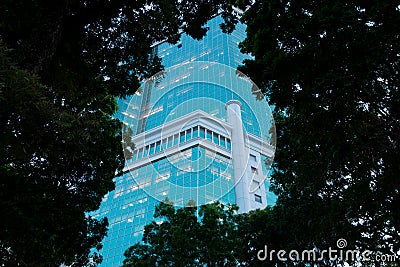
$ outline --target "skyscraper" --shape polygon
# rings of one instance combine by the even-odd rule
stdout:
[[[97,217],[107,216],[109,220],[109,230],[101,253],[104,258],[102,266],[118,266],[122,264],[124,251],[133,244],[141,240],[144,226],[152,220],[155,205],[167,198],[178,206],[184,206],[189,202],[199,205],[216,201],[238,204],[240,213],[274,204],[275,196],[268,191],[269,183],[264,179],[268,171],[266,159],[273,159],[274,147],[270,144],[272,121],[272,116],[266,100],[257,100],[251,91],[257,88],[247,77],[235,69],[247,56],[239,52],[237,45],[245,36],[245,26],[239,24],[231,35],[223,34],[218,25],[223,21],[219,16],[208,22],[209,32],[202,40],[197,41],[183,34],[180,42],[174,45],[163,43],[155,45],[154,50],[162,60],[166,69],[145,82],[134,96],[118,101],[120,111],[117,115],[134,133],[133,140],[135,144],[132,158],[127,160],[123,175],[115,178],[116,189],[105,196],[99,210],[91,215]]]

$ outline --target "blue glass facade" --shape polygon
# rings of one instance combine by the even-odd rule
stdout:
[[[256,185],[250,192],[255,196],[253,208],[261,207],[275,202],[275,196],[268,192],[268,182],[256,177],[259,169],[260,177],[264,178],[269,169],[262,163],[269,154],[264,151],[273,149],[268,143],[272,121],[272,116],[266,101],[257,101],[251,91],[252,83],[234,70],[247,56],[239,52],[237,45],[245,36],[245,25],[239,25],[231,35],[223,34],[218,26],[223,20],[218,16],[207,24],[210,30],[202,40],[197,41],[186,35],[182,35],[181,41],[174,45],[163,43],[154,48],[167,70],[155,76],[153,80],[144,83],[141,89],[131,99],[118,99],[119,111],[116,116],[135,132],[134,141],[136,145],[132,159],[127,160],[124,175],[115,178],[116,189],[105,196],[100,209],[91,215],[95,217],[107,216],[109,220],[109,230],[101,254],[105,257],[101,266],[121,266],[123,259],[123,253],[128,247],[141,240],[144,226],[153,220],[154,206],[167,197],[178,206],[184,206],[192,199],[197,205],[218,200],[227,203],[236,203],[234,165],[237,160],[232,158],[234,147],[231,134],[233,126],[228,119],[226,104],[231,100],[238,100],[241,105],[240,117],[245,134],[246,156],[251,159],[247,165],[248,172],[254,176],[249,187]],[[267,189],[259,190],[259,183],[265,184]]]

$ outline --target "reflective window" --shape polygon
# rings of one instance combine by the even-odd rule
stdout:
[[[132,159],[134,162],[137,158],[137,152],[139,151],[135,150],[133,152]]]
[[[197,126],[193,128],[193,138],[197,138],[198,136],[198,126]]]
[[[220,136],[220,146],[225,147],[226,147],[226,143],[225,138],[226,137]]]
[[[185,132],[181,132],[180,135],[180,143],[186,142],[185,141]]]
[[[161,150],[161,142],[159,141],[157,142],[156,143],[156,147],[155,151],[158,152],[162,151]]]
[[[207,129],[206,133],[207,137],[207,141],[208,140],[212,142],[212,132],[211,131]]]
[[[255,201],[259,203],[262,203],[262,197],[259,195],[255,194]]]
[[[179,139],[179,135],[177,134],[175,135],[174,136],[174,140],[173,143],[174,141],[174,146],[178,144]]]
[[[215,133],[213,133],[213,143],[217,145],[219,145],[219,135]]]
[[[170,136],[169,138],[168,136],[168,142],[167,146],[168,148],[172,147],[173,137],[174,136]]]
[[[186,141],[190,140],[192,137],[192,132],[191,134],[192,129],[188,129],[187,131],[186,129]]]
[[[205,138],[205,128],[204,127],[200,127],[200,136],[201,138]]]
[[[167,139],[163,139],[162,141],[162,145],[161,150],[165,150],[167,147]]]
[[[150,146],[150,150],[149,154],[151,155],[155,153],[155,144],[151,144]]]

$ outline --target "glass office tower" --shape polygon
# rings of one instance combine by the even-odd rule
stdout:
[[[275,203],[275,196],[268,191],[269,183],[265,179],[268,171],[267,158],[271,163],[275,148],[270,144],[273,122],[271,112],[265,100],[257,100],[251,91],[257,87],[246,76],[236,70],[237,66],[248,56],[241,54],[237,46],[245,36],[245,26],[239,24],[231,35],[223,34],[219,27],[222,20],[219,16],[208,22],[209,31],[202,40],[197,41],[183,34],[179,43],[172,45],[165,43],[155,45],[154,50],[162,60],[165,70],[145,82],[135,95],[128,99],[119,99],[119,112],[116,116],[133,130],[135,147],[132,158],[127,160],[123,175],[115,179],[116,189],[105,196],[99,210],[93,213],[94,217],[109,217],[109,235],[103,240],[104,246],[101,252],[104,258],[102,266],[120,266],[124,258],[123,253],[128,247],[141,240],[144,226],[152,221],[155,206],[166,198],[180,208],[189,203],[199,205],[216,201],[227,203],[236,203],[239,207],[239,212],[246,212]]]

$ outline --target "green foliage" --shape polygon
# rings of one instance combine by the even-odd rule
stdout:
[[[181,31],[185,31],[196,38],[201,38],[206,32],[205,23],[226,5],[223,15],[227,20],[224,30],[230,30],[235,20],[230,9],[224,1],[76,1],[25,1],[4,0],[0,2],[0,205],[2,217],[0,224],[0,265],[39,266],[57,266],[62,263],[80,265],[94,264],[101,261],[101,255],[89,253],[92,249],[101,247],[101,240],[106,233],[107,220],[98,221],[85,215],[99,207],[102,197],[115,187],[112,179],[116,173],[122,171],[125,156],[129,158],[133,147],[129,129],[122,129],[121,123],[112,117],[117,109],[115,98],[132,94],[139,86],[139,80],[152,75],[161,69],[160,59],[153,54],[152,43],[166,40],[173,43],[179,40]]]
[[[99,93],[111,93],[112,95],[123,96],[134,93],[139,86],[139,79],[151,76],[161,69],[160,59],[153,54],[151,44],[167,40],[175,44],[180,38],[179,32],[183,31],[198,39],[203,37],[207,30],[204,24],[220,10],[226,21],[222,26],[227,31],[231,31],[236,20],[231,7],[224,1],[124,1],[120,0],[110,1],[68,1],[64,2],[50,1],[15,1],[8,0],[0,2],[0,36],[10,48],[15,48],[15,59],[25,69],[41,74],[41,78],[59,92],[73,96],[80,93],[90,97]]]
[[[186,208],[175,209],[171,204],[161,203],[156,208],[154,216],[157,220],[145,226],[145,231],[142,239],[143,244],[138,243],[128,249],[125,253],[124,266],[209,266],[237,266],[238,262],[237,259],[241,237],[238,234],[237,213],[237,206],[225,206],[220,203],[215,203],[198,207],[189,204]]]
[[[78,114],[74,114],[64,105],[55,102],[45,86],[38,81],[38,77],[16,67],[8,56],[9,51],[1,42],[0,47],[0,63],[3,69],[0,74],[1,86],[0,111],[0,175],[1,179],[0,208],[2,214],[0,238],[1,246],[1,263],[6,265],[37,266],[47,266],[57,263],[74,261],[84,263],[91,248],[101,246],[100,242],[106,231],[107,220],[98,221],[85,216],[85,212],[97,209],[103,195],[114,187],[112,179],[117,168],[122,162],[122,158],[115,153],[119,150],[119,123],[106,116],[100,111],[83,110]],[[102,134],[97,134],[98,126],[107,123],[108,127],[103,129]],[[109,144],[105,149],[95,145],[99,144]]]
[[[249,75],[269,98],[271,104],[275,105],[275,118],[277,130],[277,148],[272,179],[275,192],[279,194],[277,206],[272,212],[277,214],[287,234],[280,244],[286,248],[326,248],[340,238],[346,238],[350,247],[377,251],[390,254],[400,250],[400,219],[398,209],[400,202],[400,159],[399,155],[400,131],[400,81],[399,77],[400,27],[400,8],[394,1],[327,1],[273,0],[269,1],[256,1],[253,5],[240,0],[241,8],[249,7],[243,18],[248,27],[246,40],[240,45],[243,51],[254,54],[255,60],[247,60],[240,70]]]

